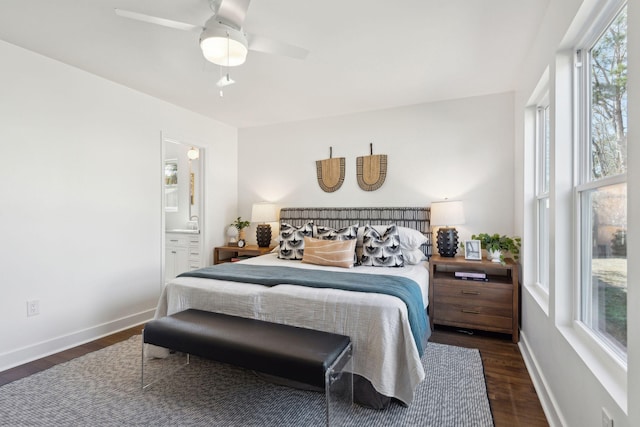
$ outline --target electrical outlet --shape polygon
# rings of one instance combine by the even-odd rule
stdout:
[[[27,315],[28,317],[35,316],[40,314],[39,301],[40,300],[29,300],[31,301],[27,301]]]
[[[602,408],[602,427],[613,427],[613,420],[612,418],[604,408]]]

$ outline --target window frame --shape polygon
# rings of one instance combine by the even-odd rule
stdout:
[[[535,276],[536,283],[545,293],[549,293],[549,277],[550,254],[549,250],[550,238],[550,219],[548,214],[546,221],[546,226],[544,231],[541,226],[541,204],[546,202],[548,211],[550,200],[550,170],[551,164],[550,160],[551,140],[550,128],[551,110],[548,90],[537,104],[535,112],[535,134],[534,138],[535,144],[535,189],[534,193],[535,201]],[[543,268],[547,271],[542,272],[543,267],[542,260],[543,239],[546,239],[546,266]],[[543,275],[545,280],[542,280]]]
[[[585,241],[592,235],[590,213],[584,211],[585,197],[589,197],[592,191],[623,183],[627,184],[627,173],[600,178],[592,178],[591,171],[593,166],[591,155],[591,102],[592,98],[590,52],[627,4],[627,0],[613,0],[603,8],[599,16],[577,44],[574,50],[574,106],[575,110],[574,173],[573,196],[574,202],[573,217],[575,226],[574,233],[575,263],[575,300],[574,321],[580,330],[618,364],[626,370],[627,352],[623,350],[598,329],[594,329],[584,320],[586,316],[591,316],[591,311],[584,308],[591,304],[584,301],[592,297],[585,292],[585,280],[591,280],[592,273],[591,264],[593,254],[590,242]]]

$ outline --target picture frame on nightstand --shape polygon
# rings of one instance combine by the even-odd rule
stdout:
[[[466,260],[482,260],[482,256],[481,241],[479,240],[466,240],[464,243],[464,252]]]

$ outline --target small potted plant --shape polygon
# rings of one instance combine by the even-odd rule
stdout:
[[[521,237],[510,237],[505,235],[481,233],[477,235],[472,235],[471,239],[480,241],[482,248],[487,250],[488,257],[494,262],[499,262],[504,264],[504,255],[507,251],[513,256],[514,260],[518,260],[521,246]]]
[[[244,229],[250,225],[250,221],[245,221],[240,218],[242,217],[238,217],[230,226],[234,226],[238,231],[238,235],[239,239],[243,240],[245,239],[245,235]]]

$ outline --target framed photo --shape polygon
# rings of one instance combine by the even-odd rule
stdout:
[[[481,244],[481,240],[466,240],[464,243],[464,251],[466,260],[482,260]]]

